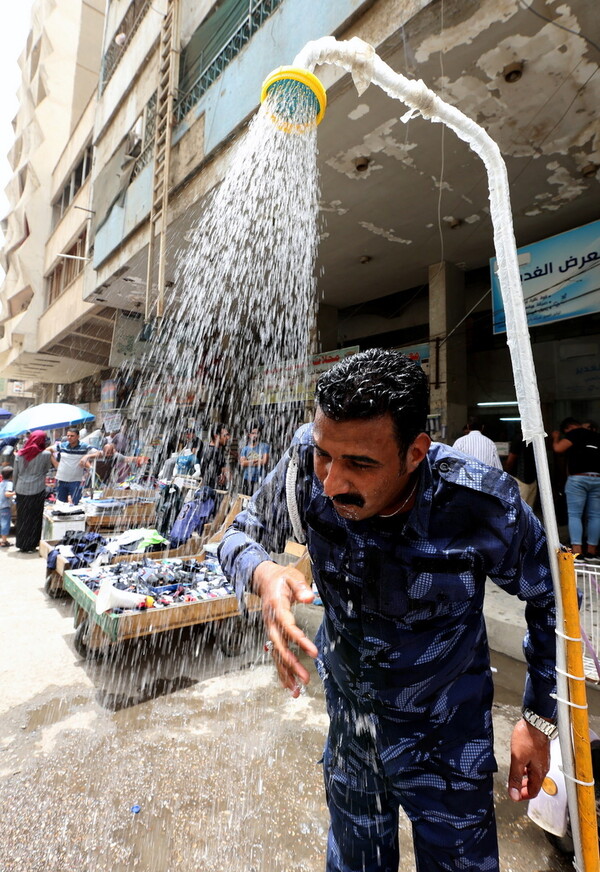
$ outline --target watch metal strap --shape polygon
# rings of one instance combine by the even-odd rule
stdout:
[[[558,727],[546,720],[529,709],[525,708],[522,712],[523,719],[551,739],[558,737]]]

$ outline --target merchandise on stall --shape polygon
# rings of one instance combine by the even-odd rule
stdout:
[[[187,541],[196,531],[200,536],[206,523],[213,517],[216,507],[216,493],[211,487],[201,487],[195,493],[193,499],[185,503],[168,535],[172,547],[177,547]]]
[[[192,560],[185,562],[180,559],[170,559],[158,561],[147,558],[142,561],[133,563],[120,563],[78,572],[78,577],[95,594],[102,595],[96,605],[98,614],[108,611],[118,615],[125,609],[143,610],[152,608],[159,609],[177,605],[207,601],[235,595],[233,588],[225,578],[216,557],[208,557],[203,560]],[[121,598],[120,594],[128,594],[132,596]]]
[[[51,571],[55,570],[58,556],[64,557],[68,560],[70,569],[86,567],[98,560],[109,562],[114,556],[164,550],[168,545],[168,541],[154,529],[141,528],[128,531],[111,539],[107,539],[97,533],[91,532],[68,531],[60,542],[47,554],[47,570]]]

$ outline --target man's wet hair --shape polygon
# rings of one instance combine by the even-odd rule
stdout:
[[[325,415],[335,421],[346,421],[358,419],[368,419],[391,414],[401,452],[403,455],[417,436],[426,429],[428,406],[428,385],[427,378],[421,366],[398,351],[379,349],[371,349],[348,357],[321,375],[317,383],[315,398],[318,405]]]

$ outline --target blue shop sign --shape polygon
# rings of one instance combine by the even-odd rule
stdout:
[[[600,219],[588,224],[521,248],[517,249],[521,280],[529,327],[580,316],[600,311]],[[493,312],[493,330],[495,334],[506,332],[506,324],[497,273],[496,258],[491,258],[490,264]]]

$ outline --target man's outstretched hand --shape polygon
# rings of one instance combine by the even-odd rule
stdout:
[[[549,769],[550,761],[549,739],[542,732],[521,718],[514,728],[511,740],[511,762],[508,783],[508,795],[515,802],[532,799],[538,795],[543,781]]]
[[[282,685],[291,691],[293,697],[298,697],[301,691],[301,685],[308,684],[310,677],[308,672],[291,649],[289,644],[295,644],[312,658],[316,658],[318,652],[316,647],[296,624],[291,608],[293,603],[312,603],[314,595],[304,576],[292,566],[284,567],[272,561],[264,561],[258,565],[253,574],[252,590],[261,597],[263,618],[267,634],[273,646],[271,651]]]

